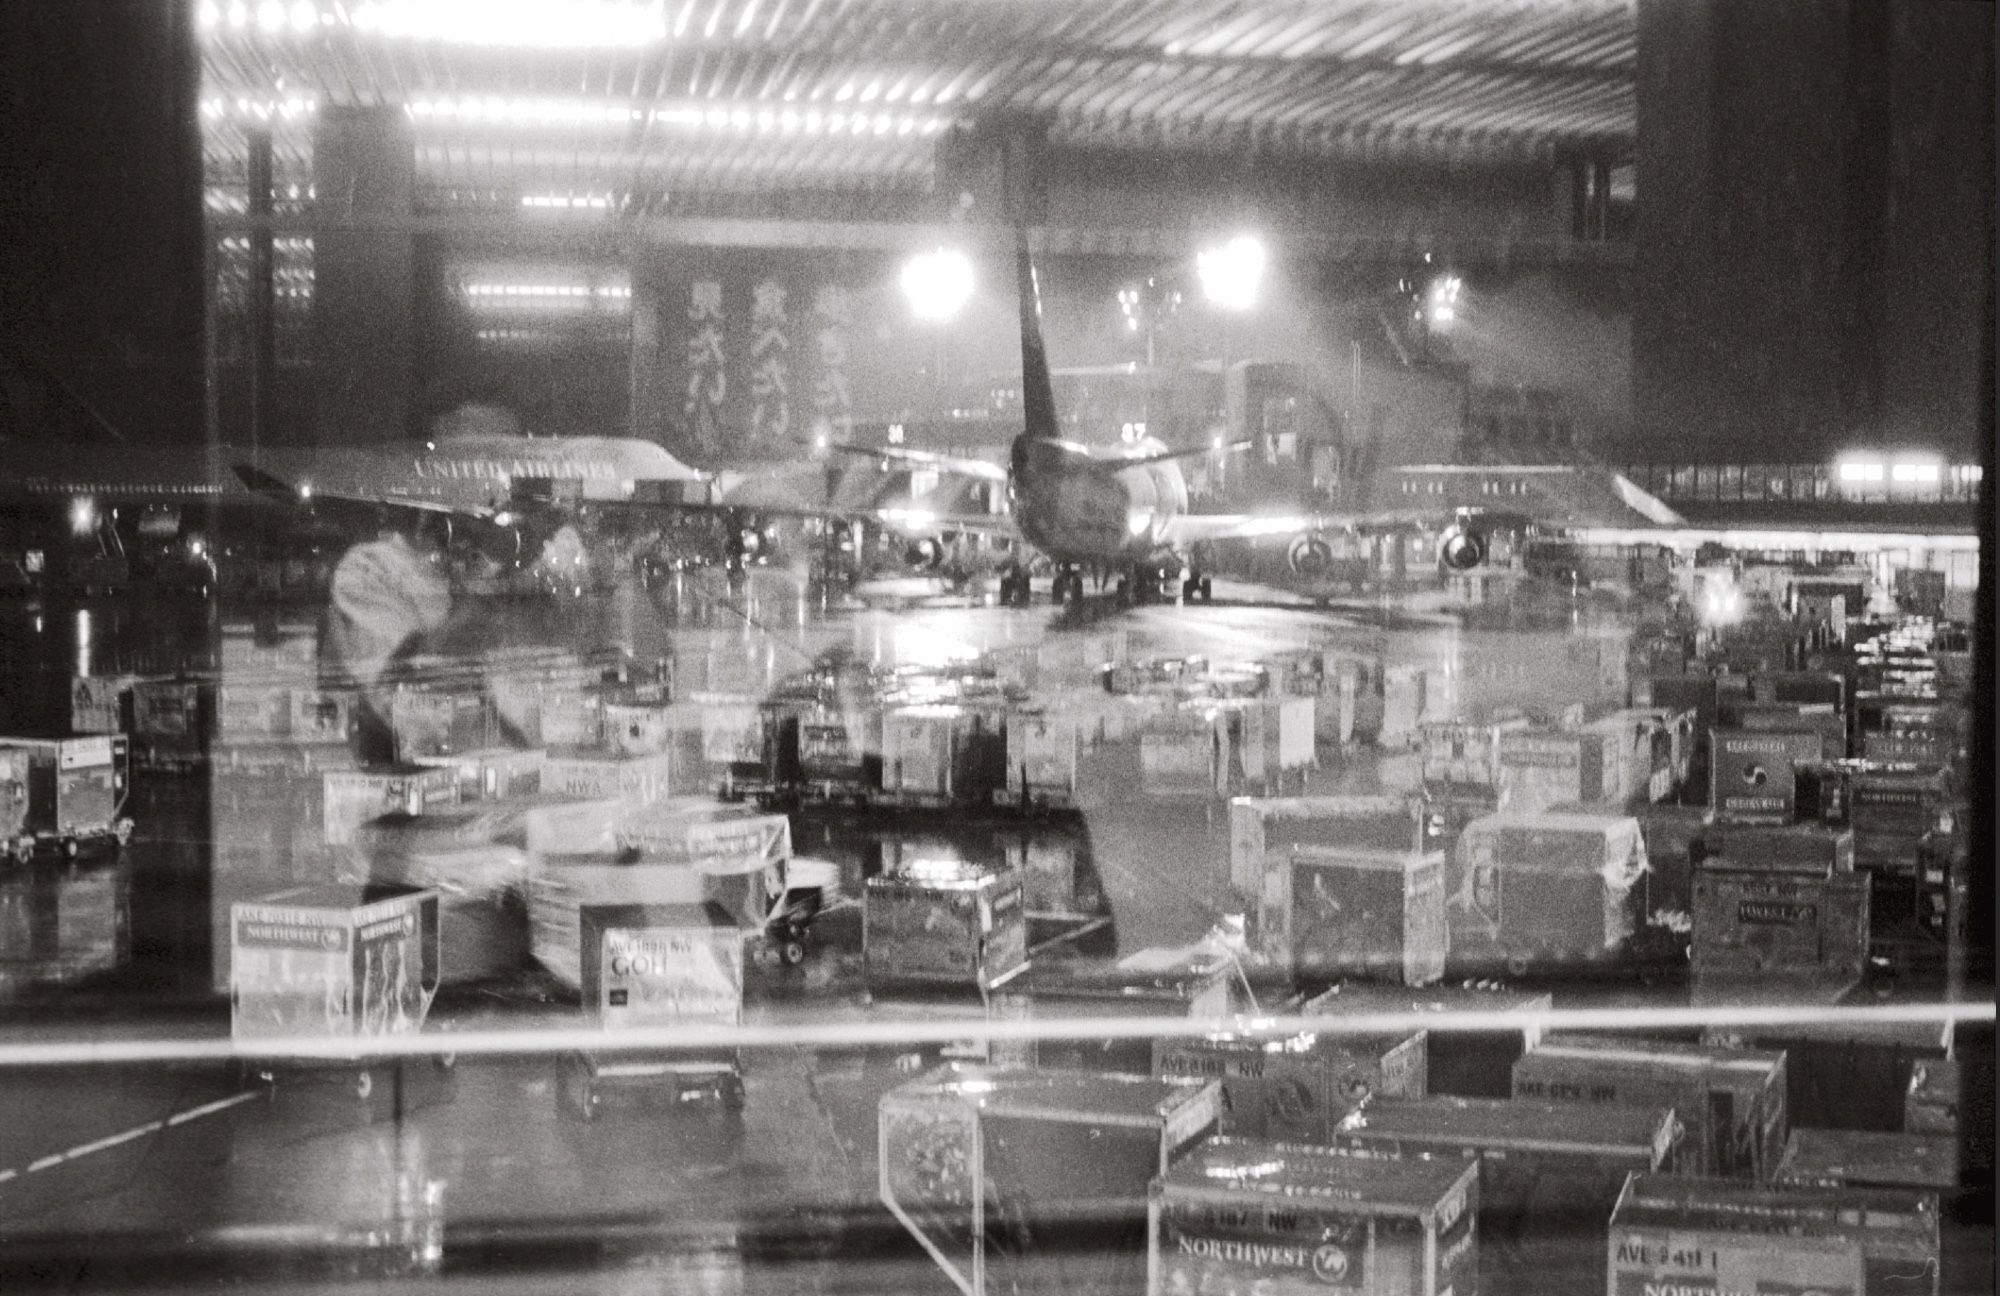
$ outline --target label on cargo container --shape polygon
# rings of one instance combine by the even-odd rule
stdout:
[[[742,936],[736,928],[692,930],[607,930],[599,947],[602,1021],[607,1029],[692,1022],[735,1022],[742,1002]]]
[[[1844,1240],[1772,1236],[1758,1239],[1687,1233],[1614,1229],[1611,1236],[1612,1296],[1862,1296],[1863,1264],[1859,1243]]]
[[[1784,926],[1812,926],[1818,922],[1818,910],[1816,905],[1767,900],[1744,900],[1739,902],[1737,909],[1738,922],[1751,925]]]
[[[1163,1292],[1257,1291],[1262,1296],[1324,1296],[1329,1292],[1370,1290],[1366,1258],[1372,1248],[1389,1272],[1401,1270],[1422,1259],[1423,1237],[1415,1221],[1379,1218],[1371,1222],[1367,1217],[1307,1208],[1220,1205],[1168,1202],[1162,1207],[1159,1260]]]
[[[112,764],[112,741],[107,736],[72,740],[61,743],[58,749],[58,767],[64,771]]]

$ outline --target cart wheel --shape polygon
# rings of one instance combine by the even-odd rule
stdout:
[[[128,844],[133,834],[135,825],[131,819],[119,819],[115,825],[114,833],[117,844],[122,847]]]
[[[784,940],[780,947],[779,954],[784,964],[789,967],[796,967],[804,963],[806,951],[803,942],[795,937]]]
[[[355,1083],[356,1097],[365,1102],[372,1094],[374,1087],[374,1078],[372,1068],[363,1068],[358,1072]]]
[[[72,860],[76,859],[80,852],[80,843],[72,837],[63,839],[62,846],[62,852],[65,858]]]
[[[1517,952],[1507,955],[1505,962],[1506,970],[1511,977],[1518,978],[1525,977],[1533,965],[1533,958],[1526,954]]]

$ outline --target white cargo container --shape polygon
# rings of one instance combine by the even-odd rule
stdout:
[[[1411,665],[1397,665],[1384,668],[1382,679],[1382,717],[1375,741],[1379,747],[1409,747],[1417,742],[1425,715],[1426,673],[1422,667]]]
[[[1526,730],[1530,722],[1522,715],[1486,719],[1428,722],[1422,729],[1422,778],[1427,785],[1458,788],[1497,788],[1499,782],[1500,746],[1503,735]]]
[[[947,801],[954,795],[954,768],[959,727],[967,717],[963,709],[955,706],[915,706],[891,709],[884,715],[882,783],[884,791],[895,797],[922,802]]]
[[[454,770],[411,765],[383,770],[326,771],[322,776],[322,824],[326,845],[351,845],[361,825],[390,814],[421,815],[428,809],[457,803],[457,783]]]
[[[1401,796],[1326,796],[1278,798],[1236,798],[1230,802],[1230,880],[1233,894],[1255,920],[1250,926],[1254,951],[1281,967],[1289,962],[1291,949],[1292,877],[1289,856],[1292,845],[1307,844],[1410,852],[1424,848],[1424,827],[1421,803]]]
[[[129,733],[131,726],[131,692],[139,677],[129,675],[79,676],[72,677],[70,727],[75,734],[108,734]]]
[[[1554,805],[1597,802],[1604,795],[1607,736],[1601,732],[1535,729],[1502,734],[1499,741],[1498,789],[1510,808],[1516,813],[1539,813]]]
[[[1139,737],[1140,790],[1152,797],[1201,799],[1226,795],[1230,788],[1233,759],[1229,710],[1212,703],[1150,715],[1144,723]]]

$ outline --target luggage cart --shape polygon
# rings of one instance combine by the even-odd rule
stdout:
[[[78,858],[89,845],[108,845],[115,853],[129,842],[135,823],[123,813],[129,794],[128,740],[122,735],[95,735],[57,739],[0,739],[0,759],[12,764],[17,775],[24,775],[25,796],[20,803],[24,812],[11,831],[0,835],[0,845],[15,863],[25,864],[45,847],[68,859]]]

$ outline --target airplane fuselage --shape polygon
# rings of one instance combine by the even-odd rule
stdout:
[[[1187,512],[1188,487],[1177,463],[1169,460],[1118,467],[1115,461],[1092,455],[1085,447],[1054,439],[1023,436],[1016,445],[1010,487],[1014,519],[1024,538],[1058,563],[1107,566],[1151,561],[1167,549],[1167,532],[1172,518]]]

